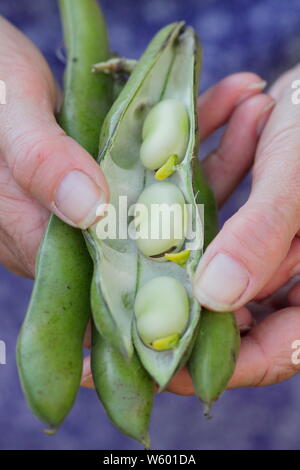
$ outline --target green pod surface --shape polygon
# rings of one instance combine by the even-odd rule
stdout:
[[[97,393],[109,417],[119,430],[143,444],[148,449],[150,445],[150,439],[148,433],[148,429],[153,401],[154,385],[150,377],[141,364],[136,354],[129,360],[125,358],[119,351],[107,344],[94,327],[92,336],[93,340],[92,347],[91,364],[94,381]]]
[[[93,323],[92,329],[91,364],[92,373],[96,391],[99,398],[108,416],[112,422],[120,431],[139,442],[147,448],[150,448],[150,438],[148,430],[153,403],[154,391],[154,386],[153,382],[139,361],[138,356],[134,353],[130,360],[124,358],[117,349],[111,346],[99,333]],[[126,81],[123,77],[109,72],[113,79],[113,94],[115,100],[123,88]],[[115,59],[111,59],[98,65],[103,69],[94,67],[95,70],[101,72],[109,70],[109,64],[114,63]],[[100,305],[102,305],[103,299],[99,298],[99,290],[95,295],[93,291],[95,284],[92,287],[92,299],[97,298]],[[129,71],[126,64],[126,74],[131,73],[133,65],[136,61],[130,61],[130,67]],[[125,59],[118,59],[123,63]]]
[[[40,247],[37,261],[36,278],[28,310],[19,337],[17,347],[17,361],[19,374],[23,390],[28,403],[34,414],[52,429],[58,427],[72,407],[79,387],[82,370],[82,343],[90,312],[89,296],[91,277],[91,264],[81,232],[68,226],[52,214]],[[75,139],[96,157],[99,129],[105,114],[111,103],[111,86],[109,77],[91,74],[92,64],[100,60],[106,60],[109,54],[103,17],[95,0],[61,0],[60,5],[68,56],[67,66],[65,76],[66,92],[61,114],[60,123],[69,135]]]
[[[128,207],[136,203],[143,190],[156,181],[154,172],[145,168],[141,163],[140,154],[143,122],[151,109],[162,100],[171,99],[180,100],[188,113],[189,122],[187,144],[185,155],[169,177],[168,181],[178,187],[192,210],[191,218],[196,239],[195,243],[196,249],[191,250],[190,255],[184,267],[168,261],[161,263],[140,253],[135,240],[121,237],[102,239],[98,234],[99,225],[95,224],[86,234],[88,246],[94,261],[94,270],[91,299],[94,322],[101,335],[113,346],[126,356],[131,357],[134,351],[133,344],[144,367],[159,385],[160,389],[164,388],[175,373],[187,359],[200,317],[200,306],[192,294],[192,279],[202,252],[203,231],[201,218],[196,208],[192,179],[192,162],[198,151],[198,144],[196,124],[196,99],[198,88],[198,66],[200,55],[199,45],[194,31],[182,23],[175,23],[165,27],[156,35],[135,67],[131,76],[107,116],[101,132],[99,162],[111,188],[111,202],[117,215],[116,222],[122,219],[119,197],[126,195]],[[136,293],[146,283],[156,277],[165,275],[173,277],[182,283],[189,295],[189,321],[175,348],[162,351],[153,350],[145,345],[138,333],[133,313]],[[186,239],[181,249],[188,248]],[[130,225],[130,217],[125,222]]]
[[[107,60],[110,55],[107,32],[103,15],[96,0],[59,0],[60,11],[63,24],[65,45],[67,50],[68,58],[64,79],[64,103],[60,115],[60,123],[67,134],[76,140],[96,159],[99,148],[99,135],[102,123],[113,102],[113,86],[111,78],[104,74],[97,74],[91,71],[93,66],[97,62]]]
[[[194,346],[188,362],[188,367],[193,383],[196,394],[204,404],[205,414],[209,416],[210,409],[213,403],[222,394],[225,389],[227,384],[233,373],[240,346],[240,336],[233,313],[229,312],[225,312],[219,313],[203,309]],[[194,186],[197,196],[197,202],[204,205],[204,247],[206,248],[215,236],[217,232],[217,212],[213,194],[203,175],[199,161],[195,160],[194,163],[193,176]]]
[[[240,337],[234,315],[230,312],[214,312],[203,309],[201,317],[201,323],[198,330],[196,339],[188,364],[189,371],[191,375],[196,394],[203,401],[205,415],[209,416],[212,405],[224,391],[228,382],[232,375],[234,370],[240,344]]]

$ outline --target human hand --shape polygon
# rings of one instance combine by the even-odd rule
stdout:
[[[277,103],[263,131],[257,148],[253,170],[253,178],[251,194],[245,205],[227,221],[218,235],[208,248],[199,265],[195,282],[194,291],[201,304],[218,311],[238,309],[252,300],[259,301],[269,296],[273,298],[277,291],[300,272],[300,242],[298,237],[300,226],[299,200],[300,194],[299,174],[300,166],[299,152],[300,144],[300,107],[292,102],[292,82],[299,78],[300,70],[299,66],[284,75],[275,83],[270,92]],[[242,340],[240,355],[229,387],[262,386],[273,384],[289,378],[300,370],[299,361],[293,360],[294,348],[300,338],[300,285],[296,282],[286,293],[284,302],[280,302],[280,308],[275,304],[275,312],[258,322]],[[187,372],[183,370],[171,385],[180,393],[192,393],[192,384]],[[243,315],[250,315],[250,311],[242,308]],[[212,174],[208,164],[208,175]]]
[[[98,165],[82,147],[64,133],[55,120],[55,113],[59,99],[59,93],[49,68],[39,51],[24,35],[4,19],[0,17],[0,78],[6,85],[6,104],[0,104],[0,262],[13,272],[33,277],[36,254],[49,217],[50,211],[71,225],[84,228],[92,224],[96,217],[96,206],[108,200],[108,189],[103,175]]]

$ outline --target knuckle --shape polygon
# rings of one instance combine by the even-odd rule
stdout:
[[[300,371],[300,365],[293,364],[292,361],[286,361],[286,355],[284,351],[273,358],[273,364],[267,368],[265,372],[263,377],[258,381],[257,386],[262,386],[269,385],[281,382],[291,377]]]
[[[257,387],[269,385],[281,382],[291,377],[300,372],[299,352],[293,346],[293,340],[295,331],[299,331],[300,321],[298,317],[299,309],[292,310],[290,308],[280,311],[280,314],[274,314],[264,320],[265,326],[262,328],[253,329],[248,335],[248,339],[251,343],[252,350],[255,350],[256,361],[259,365],[256,369],[255,375],[252,379],[252,385]],[[270,336],[266,335],[266,326],[271,327],[276,330],[275,322],[277,322],[277,327],[281,328],[281,334],[282,338],[278,342],[278,337],[273,334]],[[283,324],[288,326],[282,329]],[[276,342],[276,347],[274,347],[274,339]],[[296,353],[296,357],[292,356]],[[282,320],[285,316],[285,321]]]
[[[23,134],[18,140],[12,167],[12,174],[15,179],[25,190],[30,191],[30,187],[35,174],[48,156],[47,153],[47,147],[43,141],[39,139],[34,142],[31,137],[26,143],[28,136]]]
[[[208,156],[210,162],[213,168],[217,169],[218,172],[226,181],[228,178],[229,182],[232,178],[232,174],[236,174],[236,159],[232,158],[232,154],[231,150],[226,147],[222,141],[219,147],[210,152]]]
[[[295,119],[291,122],[282,123],[279,129],[274,133],[269,133],[260,141],[259,148],[259,155],[263,155],[263,158],[258,159],[254,169],[256,173],[261,166],[265,166],[266,162],[272,158],[273,160],[275,155],[279,155],[283,152],[287,153],[290,152],[299,151],[297,147],[298,138],[300,131],[300,123]]]
[[[230,161],[227,161],[226,157],[226,153],[223,150],[223,148],[221,144],[219,147],[215,149],[209,154],[209,158],[214,160],[215,164],[218,166],[218,170],[223,174],[225,170],[226,174],[230,166]]]
[[[58,135],[65,135],[63,131],[56,131],[53,136],[51,133],[46,138],[44,133],[39,130],[36,131],[32,130],[30,132],[26,132],[16,138],[14,145],[15,149],[11,165],[12,176],[26,191],[30,192],[36,180],[36,176],[40,173],[53,152]]]
[[[265,258],[267,263],[270,256],[277,258],[287,251],[289,246],[286,242],[287,235],[282,227],[282,222],[279,214],[276,210],[268,208],[264,205],[250,208],[243,207],[230,219],[223,226],[228,233],[228,237],[231,239],[230,244],[235,247],[235,251],[239,250],[242,255],[245,259],[253,258],[261,264]]]
[[[251,349],[256,351],[256,360],[259,365],[260,366],[255,368],[254,372],[249,379],[247,385],[251,387],[258,387],[263,386],[267,384],[267,379],[269,375],[270,371],[270,367],[269,362],[262,346],[260,342],[256,336],[254,331],[251,331],[246,338],[249,346]]]
[[[266,94],[260,93],[261,94],[254,95],[250,97],[241,103],[237,108],[235,114],[235,118],[237,122],[242,122],[239,120],[243,119],[243,127],[247,126],[248,132],[250,128],[249,124],[256,124],[259,114],[262,110],[263,106],[266,106],[267,103],[272,102],[270,98]],[[257,138],[256,128],[255,128],[255,137]]]

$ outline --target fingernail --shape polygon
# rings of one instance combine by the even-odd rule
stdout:
[[[239,325],[239,328],[240,334],[245,334],[249,332],[252,328],[250,325]]]
[[[235,304],[245,291],[249,282],[249,276],[247,271],[237,262],[227,255],[221,253],[216,255],[204,269],[196,274],[196,278],[194,288],[194,293],[200,304],[201,304],[216,311],[224,311],[231,308]]]
[[[103,193],[99,186],[86,174],[78,170],[73,170],[64,177],[59,186],[56,192],[55,202],[59,215],[69,223],[83,229],[87,228],[95,221],[97,209],[105,203],[105,198]]]
[[[260,136],[270,115],[270,110],[273,109],[276,103],[276,101],[274,100],[272,100],[263,108],[258,119],[257,126],[257,135]]]
[[[251,323],[250,324],[246,324],[238,325],[239,330],[241,334],[246,334],[255,327],[257,323],[255,319],[252,319]]]
[[[249,90],[261,90],[265,88],[267,84],[267,82],[263,80],[259,80],[261,81],[253,82],[248,85],[246,89]]]
[[[266,81],[262,80],[261,81],[253,82],[246,87],[244,91],[239,97],[238,101],[237,101],[236,105],[240,104],[241,102],[253,95],[255,91],[261,91],[266,87],[267,83]]]

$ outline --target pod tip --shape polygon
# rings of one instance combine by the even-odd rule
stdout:
[[[56,428],[50,428],[52,427],[45,429],[43,430],[44,434],[48,435],[49,436],[55,435],[57,430]]]
[[[150,446],[151,444],[150,440],[150,436],[148,432],[147,435],[145,437],[141,438],[140,442],[142,443],[145,449],[146,450],[150,450]]]
[[[212,405],[212,403],[204,403],[204,415],[206,419],[212,419],[211,409]]]

